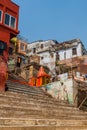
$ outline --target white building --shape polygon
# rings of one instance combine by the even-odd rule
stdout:
[[[43,66],[48,66],[52,75],[54,76],[56,75],[56,71],[55,70],[56,64],[55,64],[57,60],[62,61],[68,59],[72,59],[70,58],[81,56],[86,54],[87,52],[84,46],[80,40],[81,39],[76,39],[68,41],[67,41],[60,43],[58,43],[58,42],[54,40],[42,41],[37,41],[32,43],[28,45],[28,56],[34,55],[36,54],[40,56],[40,64],[45,65]]]
[[[59,59],[58,60],[62,61],[60,60],[71,59],[72,58],[81,56],[87,54],[87,52],[84,46],[80,40],[81,39],[76,39],[72,40],[63,42],[58,45],[56,45],[56,48],[55,46],[57,54],[59,55]]]
[[[40,56],[40,64],[45,65],[43,66],[48,66],[50,70],[52,73],[53,74],[55,75],[55,71],[52,71],[55,69],[55,65],[56,55],[54,54],[57,54],[53,52],[55,52],[54,48],[53,48],[56,43],[57,45],[57,41],[51,40],[47,40],[49,41],[40,41],[34,42],[28,45],[28,54],[29,56],[34,55],[36,54]]]

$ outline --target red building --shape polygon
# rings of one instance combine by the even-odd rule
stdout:
[[[19,6],[14,3],[10,0],[0,0],[0,45],[5,42],[7,45],[7,49],[5,49],[3,54],[7,61],[8,55],[8,51],[10,44],[10,39],[16,36],[17,36],[18,32],[19,33],[18,29],[18,25],[19,11]]]

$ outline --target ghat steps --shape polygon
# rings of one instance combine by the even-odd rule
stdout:
[[[82,111],[77,108],[76,108],[73,106],[63,102],[59,102],[48,95],[40,88],[31,87],[27,85],[21,84],[17,82],[13,82],[11,77],[10,77],[7,82],[8,91],[4,92],[0,92],[0,127],[3,127],[3,130],[7,128],[7,129],[11,128],[16,130],[17,128],[26,130],[29,129],[37,130],[36,129],[40,130],[47,129],[47,130],[51,129],[55,130],[57,129],[62,130],[66,129],[67,130],[73,130],[77,129],[80,130],[81,128],[85,130],[85,129],[87,130],[87,112]],[[14,78],[12,79],[15,79],[15,75]],[[20,80],[22,80],[21,78]]]

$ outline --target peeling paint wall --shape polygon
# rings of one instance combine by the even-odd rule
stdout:
[[[74,104],[74,100],[73,95],[74,95],[73,84],[73,80],[71,79],[69,79],[67,80],[63,82],[64,81],[60,82],[62,81],[53,82],[49,84],[46,85],[45,88],[46,89],[48,94],[49,94],[53,97],[59,100],[59,101],[63,101],[67,102],[71,104]]]

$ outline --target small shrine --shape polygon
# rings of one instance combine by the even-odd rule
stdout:
[[[43,67],[40,67],[39,71],[37,72],[37,76],[36,77],[34,76],[30,78],[29,83],[30,86],[35,86],[40,87],[49,83],[50,82],[50,78],[51,76],[45,72]]]
[[[48,84],[50,82],[50,78],[51,76],[45,72],[43,67],[40,67],[39,71],[38,72],[37,77],[36,86],[39,86],[37,87],[42,86]]]

